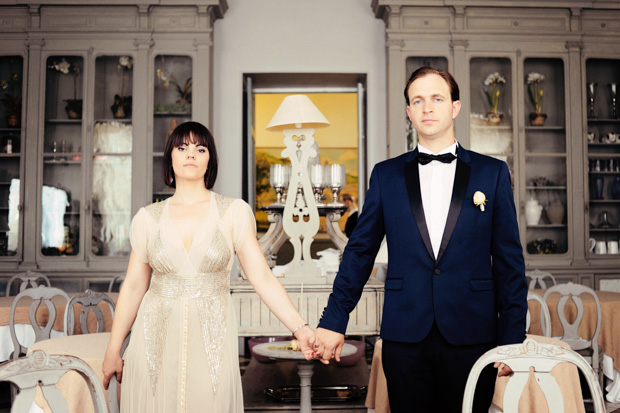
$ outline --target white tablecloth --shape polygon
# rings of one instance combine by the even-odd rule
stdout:
[[[14,349],[11,338],[9,326],[0,326],[0,362],[7,361]],[[35,339],[35,334],[31,325],[27,324],[16,324],[15,327],[16,333],[18,340],[23,347],[28,347],[34,343]],[[51,338],[61,337],[65,335],[64,332],[53,330],[51,332]]]

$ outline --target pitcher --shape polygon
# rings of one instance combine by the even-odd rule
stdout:
[[[539,203],[537,199],[532,198],[526,201],[525,212],[526,221],[527,225],[532,226],[537,225],[541,217],[542,213],[542,207]]]

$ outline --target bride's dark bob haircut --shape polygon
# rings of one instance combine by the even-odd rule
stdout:
[[[174,174],[171,156],[173,149],[189,142],[197,145],[201,145],[207,148],[209,155],[209,160],[204,178],[205,185],[208,190],[213,187],[216,180],[218,169],[218,160],[214,137],[208,129],[203,125],[197,122],[186,122],[176,127],[169,136],[167,140],[164,152],[163,168],[164,182],[169,187],[176,188],[176,183],[174,179]]]

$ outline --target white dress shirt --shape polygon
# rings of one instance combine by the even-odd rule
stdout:
[[[445,163],[434,160],[425,165],[419,164],[420,188],[422,201],[426,222],[430,237],[432,247],[435,258],[437,258],[450,207],[451,199],[455,176],[457,162]],[[436,155],[447,153],[456,154],[457,142],[442,151]],[[418,143],[418,151],[422,153],[435,154]]]

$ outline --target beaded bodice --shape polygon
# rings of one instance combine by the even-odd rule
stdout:
[[[194,303],[198,313],[205,349],[209,363],[214,393],[217,387],[222,355],[222,347],[226,330],[226,305],[229,293],[229,270],[233,252],[230,234],[221,224],[221,219],[234,199],[213,193],[212,202],[216,203],[217,213],[207,215],[207,220],[215,220],[207,228],[213,231],[212,237],[206,237],[206,245],[201,245],[199,258],[192,263],[189,256],[184,260],[173,260],[162,239],[161,217],[166,213],[166,201],[149,205],[145,208],[155,224],[149,231],[147,250],[148,262],[152,269],[151,284],[143,302],[145,349],[151,387],[154,393],[159,377],[171,310],[174,305],[183,305],[183,334],[182,363],[187,363],[187,330],[190,302]],[[184,372],[181,380],[185,380]]]

